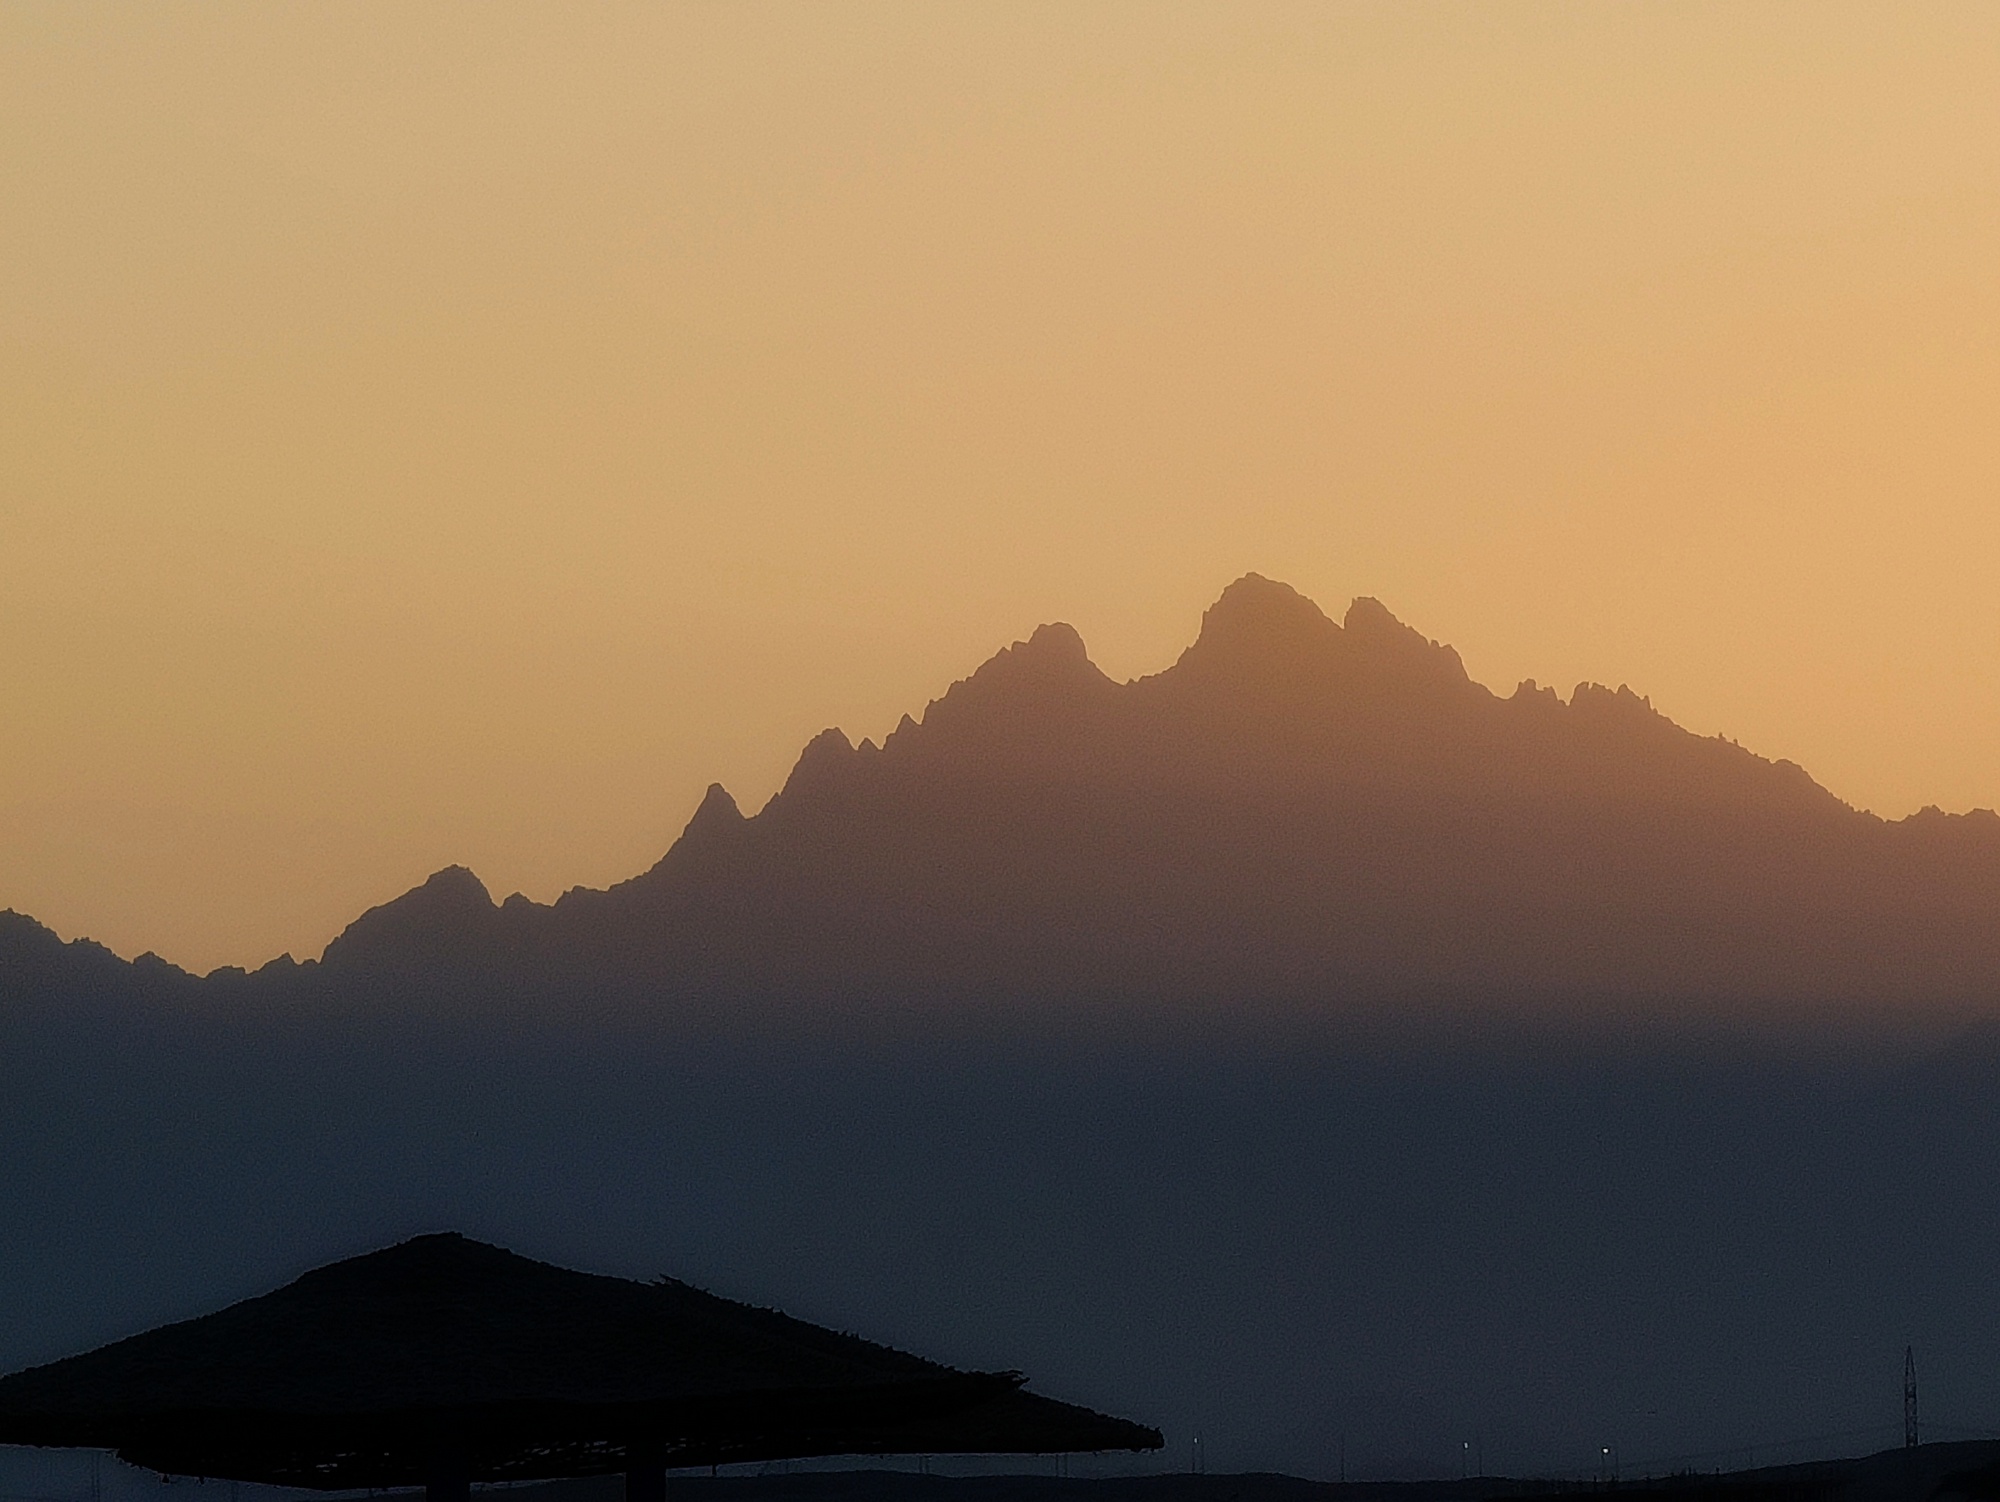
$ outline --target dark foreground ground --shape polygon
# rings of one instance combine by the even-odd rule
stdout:
[[[1316,1481],[1275,1472],[1191,1474],[1183,1470],[1134,1475],[1081,1477],[1057,1474],[1056,1457],[1017,1457],[1014,1474],[925,1474],[907,1457],[907,1469],[864,1468],[832,1461],[829,1467],[749,1474],[669,1474],[668,1502],[1489,1502],[1581,1502],[1592,1496],[1683,1502],[2000,1502],[2000,1439],[1892,1448],[1861,1457],[1732,1470],[1682,1470],[1653,1477],[1477,1477],[1418,1480]],[[162,1478],[80,1452],[29,1451],[0,1446],[0,1488],[0,1502],[312,1502],[410,1502],[422,1493],[321,1493]],[[623,1477],[605,1477],[477,1489],[477,1502],[623,1502]]]
[[[2000,1320],[1991,1249],[2000,1242],[2000,1031],[1926,1051],[1815,1054],[1726,1040],[1601,1045],[1540,1036],[1409,1048],[1155,1040],[1142,1047],[780,1041],[734,1047],[664,1035],[337,1027],[324,1020],[161,1017],[93,1023],[79,1005],[57,1016],[0,1015],[0,1372],[48,1361],[270,1290],[318,1264],[448,1228],[564,1265],[646,1280],[662,1274],[967,1369],[1025,1371],[1034,1390],[1160,1428],[1163,1455],[1076,1462],[1075,1478],[1185,1469],[1196,1431],[1211,1475],[1460,1476],[1463,1469],[1519,1477],[1591,1474],[1607,1445],[1628,1477],[1865,1452],[1900,1441],[1905,1353],[1913,1345],[1937,1438],[1974,1440],[2000,1432]],[[86,1482],[53,1459],[0,1457],[0,1493],[82,1496]]]
[[[1863,1457],[1733,1471],[1687,1471],[1662,1477],[1609,1480],[1487,1477],[1422,1481],[1319,1482],[1276,1473],[1172,1474],[1086,1479],[1044,1474],[949,1476],[885,1470],[840,1470],[766,1475],[674,1476],[669,1483],[670,1502],[1481,1502],[1494,1497],[1516,1502],[1604,1493],[1639,1496],[1667,1494],[1687,1502],[1941,1502],[1991,1502],[2000,1496],[2000,1441],[1973,1441],[1891,1449]],[[506,1502],[620,1502],[622,1479],[602,1477],[506,1489]]]

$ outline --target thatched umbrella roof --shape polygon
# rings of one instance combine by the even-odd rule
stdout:
[[[1021,1392],[1015,1373],[967,1373],[666,1279],[650,1284],[566,1270],[447,1233],[322,1267],[269,1294],[0,1380],[0,1443],[113,1448],[129,1461],[157,1471],[325,1488],[419,1484],[446,1470],[472,1481],[600,1474],[652,1463],[693,1464],[853,1453],[1030,1453],[1159,1447],[1157,1431]]]

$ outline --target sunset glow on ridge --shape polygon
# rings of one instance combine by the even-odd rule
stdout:
[[[1359,594],[1457,649],[1478,682],[1627,683],[1681,724],[1802,765],[1838,796],[1886,815],[2000,804],[2000,646],[1992,585],[2000,548],[2000,12],[1974,5],[1392,5],[471,8],[21,5],[0,20],[0,735],[0,907],[196,969],[315,953],[355,914],[454,862],[541,900],[645,870],[718,780],[754,811],[821,728],[878,738],[1009,642],[1065,620],[1114,679],[1165,669],[1224,584],[1251,568],[1292,583],[1336,615]]]

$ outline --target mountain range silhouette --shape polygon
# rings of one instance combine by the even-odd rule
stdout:
[[[1990,1249],[2000,1237],[2000,817],[1927,812],[1893,823],[1847,807],[1797,768],[1676,727],[1628,690],[1487,692],[1441,647],[1362,599],[1337,624],[1285,586],[1250,576],[1229,587],[1174,667],[1129,684],[1106,679],[1071,629],[1051,625],[999,654],[876,747],[826,732],[754,817],[714,788],[656,867],[612,889],[495,903],[470,872],[452,868],[357,919],[318,959],[196,976],[0,914],[1,1370],[49,1360],[249,1294],[333,1258],[449,1225],[559,1261],[644,1278],[662,1270],[971,1370],[1018,1361],[1052,1392],[1143,1420],[1238,1467],[1384,1475],[1458,1475],[1469,1435],[1520,1474],[1594,1465],[1608,1443],[1669,1473],[1724,1447],[1882,1422],[1856,1449],[1899,1439],[1905,1349],[1914,1341],[1939,1416],[2000,1410]]]
[[[130,966],[16,916],[0,928],[0,990],[135,982],[512,1001],[611,999],[661,1007],[758,1003],[855,1006],[1139,1002],[1316,1009],[1401,993],[1533,1000],[1978,1008],[2000,992],[2000,825],[1991,811],[1885,820],[1846,805],[1795,765],[1681,729],[1629,689],[1580,684],[1567,701],[1530,680],[1503,698],[1468,678],[1458,655],[1361,597],[1338,624],[1289,586],[1249,574],[1206,611],[1198,639],[1164,672],[1120,684],[1099,671],[1072,627],[1047,624],[994,657],[876,745],[829,729],[807,744],[783,789],[752,817],[713,785],[677,842],[651,870],[606,890],[575,889],[546,906],[516,895],[497,905],[473,873],[456,866],[355,920],[314,963],[190,979],[148,956]]]

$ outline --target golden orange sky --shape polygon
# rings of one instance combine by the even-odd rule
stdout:
[[[1250,568],[1291,582],[1334,612],[1362,592],[1457,648],[1484,683],[1627,681],[1684,724],[1799,761],[1840,795],[1886,814],[2000,801],[2000,8],[1987,4],[1190,4],[96,5],[65,1],[0,9],[0,904],[195,968],[316,952],[353,915],[453,861],[535,897],[631,875],[659,855],[715,778],[754,808],[819,728],[877,735],[1008,641],[1063,618],[1119,677],[1166,666],[1224,583]]]

